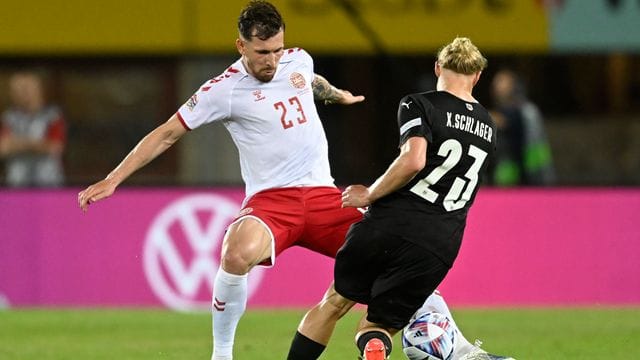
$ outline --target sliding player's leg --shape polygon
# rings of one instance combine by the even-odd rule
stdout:
[[[435,312],[445,315],[450,321],[452,326],[454,326],[456,335],[454,338],[454,351],[452,360],[512,360],[514,358],[495,355],[491,354],[480,348],[480,343],[477,339],[474,344],[473,344],[468,341],[456,323],[451,312],[439,291],[435,290],[433,294],[429,296],[421,308],[416,313],[413,318],[418,317],[422,314],[430,312]]]
[[[474,349],[474,345],[467,340],[457,325],[451,312],[446,302],[438,290],[436,290],[429,296],[421,308],[416,313],[413,317],[417,317],[424,313],[433,312],[439,313],[445,315],[450,320],[452,325],[455,327],[456,332],[459,336],[455,337],[454,344],[455,353],[460,354],[466,354]]]

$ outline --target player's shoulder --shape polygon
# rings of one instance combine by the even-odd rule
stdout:
[[[312,63],[313,61],[311,55],[307,51],[302,48],[296,47],[284,49],[284,53],[280,61],[282,63],[297,61],[307,63]]]
[[[431,90],[431,91],[422,92],[417,94],[416,95],[416,96],[424,101],[432,103],[442,101],[444,101],[448,99],[450,94],[446,92],[442,91]]]
[[[247,75],[242,67],[242,65],[239,61],[226,68],[223,72],[216,76],[204,82],[200,88],[200,92],[208,92],[213,89],[223,90],[233,88],[237,82],[241,80],[247,76]]]
[[[417,105],[419,104],[423,109],[427,109],[433,107],[433,100],[436,95],[437,91],[429,91],[425,92],[421,92],[411,93],[406,95],[401,99],[400,104],[407,104],[414,103]]]

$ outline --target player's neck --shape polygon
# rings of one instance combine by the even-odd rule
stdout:
[[[252,77],[256,77],[255,76],[252,71],[250,67],[248,66],[246,57],[244,56],[242,56],[241,59],[241,63],[246,73],[252,76]]]
[[[442,76],[438,78],[437,87],[437,91],[444,91],[449,93],[465,101],[472,102],[477,102],[472,93],[473,86],[469,83],[465,81],[457,81],[457,79],[447,79]]]

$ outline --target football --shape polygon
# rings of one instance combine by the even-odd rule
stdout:
[[[402,336],[402,345],[404,354],[411,360],[449,360],[452,358],[454,345],[455,329],[449,318],[442,314],[434,312],[430,312],[421,314],[415,318],[403,329]]]

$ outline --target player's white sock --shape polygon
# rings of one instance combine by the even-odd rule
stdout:
[[[423,305],[420,310],[418,310],[419,313],[428,312],[436,312],[442,314],[446,316],[453,321],[453,317],[446,303],[440,293],[436,290],[426,299]]]
[[[458,357],[457,354],[465,354],[472,350],[474,347],[465,337],[460,329],[457,325],[449,308],[441,294],[436,290],[429,296],[423,305],[418,311],[418,313],[429,312],[435,312],[440,313],[448,317],[452,322],[457,332],[457,335],[454,340],[454,359]]]
[[[213,360],[231,360],[235,333],[238,323],[246,308],[247,296],[247,274],[241,275],[236,275],[228,273],[220,267],[217,272],[214,283],[214,292],[212,302],[213,336]]]

